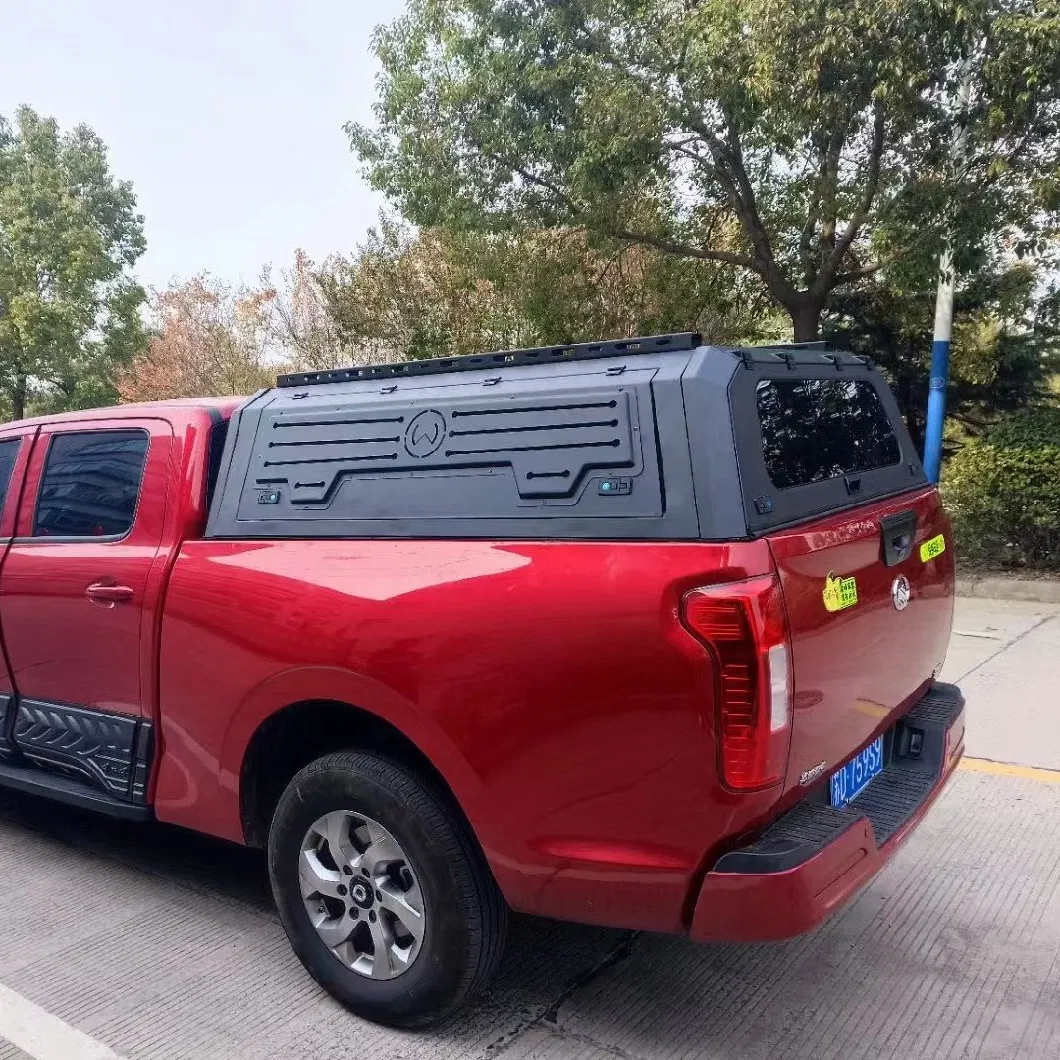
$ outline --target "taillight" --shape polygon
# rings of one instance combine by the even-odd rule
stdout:
[[[711,651],[718,670],[717,693],[721,770],[724,783],[734,790],[758,790],[780,782],[785,776],[791,729],[791,670],[787,624],[779,582],[769,575],[738,582],[695,589],[684,595],[682,609],[685,625]]]

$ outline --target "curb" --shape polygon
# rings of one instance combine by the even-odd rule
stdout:
[[[957,596],[1004,600],[1029,601],[1056,604],[1060,604],[1060,580],[1042,579],[1023,579],[994,576],[957,577],[955,591]]]

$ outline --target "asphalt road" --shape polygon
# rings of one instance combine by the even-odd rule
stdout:
[[[811,936],[783,945],[702,947],[681,939],[518,919],[498,984],[480,1002],[441,1029],[418,1035],[387,1031],[353,1018],[321,993],[293,958],[271,907],[261,856],[165,827],[120,825],[8,793],[0,799],[0,1058],[113,1060],[397,1058],[559,1058],[645,1060],[709,1057],[721,1060],[1019,1058],[1053,1060],[1060,1051],[1060,606],[964,599],[959,604],[945,676],[961,683],[968,699],[968,760],[943,798],[893,862],[853,904]]]

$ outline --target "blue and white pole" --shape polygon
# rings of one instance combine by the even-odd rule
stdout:
[[[948,238],[940,257],[929,385],[925,439],[924,465],[928,480],[936,484],[940,478],[952,331],[954,284],[955,274],[951,243]],[[972,68],[969,59],[963,59],[960,67],[956,102],[959,119],[953,146],[953,160],[956,168],[964,162],[968,130],[967,118],[971,92]]]
[[[948,382],[953,310],[954,274],[950,249],[948,245],[942,255],[939,266],[940,272],[937,290],[935,320],[931,355],[924,458],[925,471],[929,480],[935,484],[939,481],[941,467],[943,434],[946,410],[946,395]]]

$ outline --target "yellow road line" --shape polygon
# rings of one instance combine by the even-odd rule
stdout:
[[[991,760],[965,757],[961,762],[959,768],[966,771],[1028,779],[1050,784],[1060,784],[1060,770],[997,762]]]

